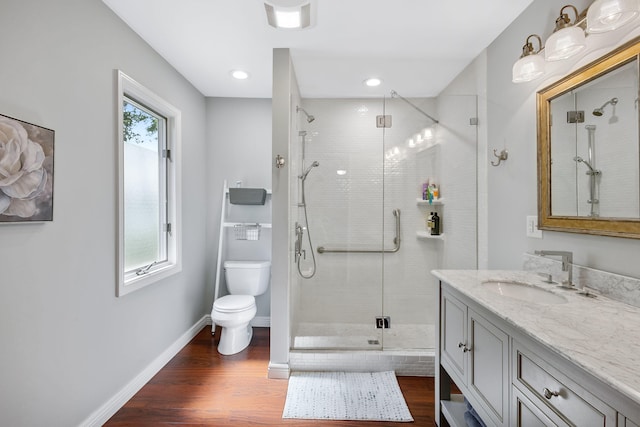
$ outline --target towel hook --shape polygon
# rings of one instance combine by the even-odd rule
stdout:
[[[490,165],[495,166],[499,166],[502,161],[506,161],[508,158],[508,151],[504,148],[498,155],[497,150],[498,149],[494,149],[493,152],[494,156],[498,158],[498,162],[496,163],[495,164],[492,160]]]

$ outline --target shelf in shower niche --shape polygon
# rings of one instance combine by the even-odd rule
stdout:
[[[428,240],[428,239],[435,240],[444,240],[444,234],[436,235],[432,235],[425,231],[417,231],[415,236],[419,239],[423,239]]]
[[[442,205],[444,204],[444,200],[443,198],[433,199],[431,205],[428,200],[424,200],[420,198],[416,198],[416,204],[419,206],[435,206]]]

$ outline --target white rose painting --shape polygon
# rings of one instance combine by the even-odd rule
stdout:
[[[46,221],[53,221],[53,168],[54,146],[54,131],[2,115],[0,115],[0,223]]]

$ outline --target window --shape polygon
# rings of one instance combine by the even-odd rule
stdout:
[[[180,156],[180,111],[123,73],[118,71],[118,113],[119,201],[119,217],[118,226],[119,238],[117,295],[121,296],[146,286],[181,270],[180,219]]]

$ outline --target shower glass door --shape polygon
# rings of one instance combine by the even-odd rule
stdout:
[[[307,115],[298,114],[298,141],[290,152],[295,159],[295,180],[292,184],[292,218],[297,218],[298,234],[294,231],[294,241],[299,241],[297,261],[292,264],[292,349],[382,349],[382,328],[376,327],[382,314],[383,286],[383,247],[393,246],[392,239],[383,240],[383,231],[392,217],[391,211],[386,212],[384,201],[384,152],[383,129],[376,126],[376,117],[384,113],[384,99],[306,99],[301,107],[316,119],[310,122]]]

